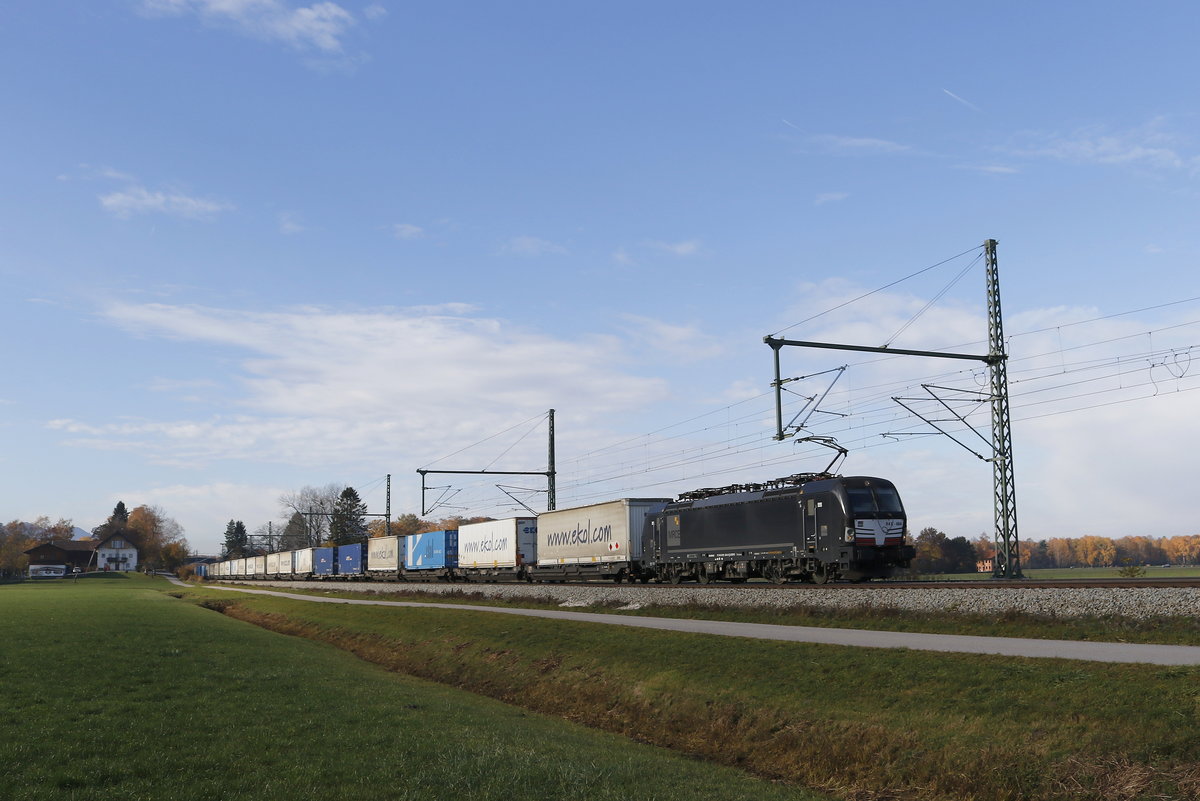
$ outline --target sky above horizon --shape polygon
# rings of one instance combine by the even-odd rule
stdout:
[[[968,539],[992,530],[992,473],[984,440],[950,415],[947,405],[988,436],[982,364],[785,348],[789,419],[837,380],[795,439],[773,440],[772,356],[763,336],[983,354],[988,340],[981,243],[996,238],[1008,350],[1020,538],[1192,534],[1190,473],[1199,447],[1191,357],[1200,332],[1200,161],[1197,17],[1192,3],[637,3],[289,2],[285,0],[54,0],[12,3],[0,25],[3,107],[0,220],[6,384],[0,391],[2,519],[67,518],[90,530],[116,505],[154,504],[179,522],[196,552],[214,554],[230,518],[254,528],[286,519],[278,498],[305,486],[354,485],[374,513],[384,512],[384,475],[392,475],[392,514],[423,511],[418,469],[546,470],[546,410],[555,408],[559,508],[621,497],[653,497],[825,468],[834,452],[803,437],[832,438],[850,451],[839,471],[894,479],[916,530],[929,525]],[[539,477],[429,477],[443,503],[426,516],[524,513],[498,484],[537,510],[546,506]],[[939,435],[910,409],[950,430],[958,442]]]

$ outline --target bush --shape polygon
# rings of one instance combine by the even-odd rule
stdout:
[[[1136,578],[1143,577],[1146,573],[1146,569],[1143,565],[1134,563],[1131,559],[1127,558],[1122,560],[1122,566],[1118,571],[1118,576],[1125,578]]]

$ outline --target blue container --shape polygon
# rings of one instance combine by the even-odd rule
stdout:
[[[207,578],[208,572],[208,565],[204,563],[199,563],[194,566],[195,574],[202,578]]]
[[[445,530],[409,535],[406,540],[405,565],[406,570],[433,570],[453,568],[458,565],[458,530]]]
[[[335,549],[332,547],[319,547],[313,549],[313,573],[316,575],[333,575],[335,570],[336,563],[335,556]]]
[[[359,543],[337,546],[336,552],[337,556],[337,575],[357,575],[364,572],[364,545]]]

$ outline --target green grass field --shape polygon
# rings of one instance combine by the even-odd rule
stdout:
[[[829,797],[859,801],[1200,798],[1200,669],[1096,664],[763,642],[499,616],[482,612],[337,606],[169,585],[165,580],[130,577],[0,587],[0,677],[7,701],[0,737],[5,799],[507,799],[802,799],[817,789]]]
[[[862,799],[1111,799],[1200,798],[1200,669],[1098,664],[747,641],[730,642],[702,636],[540,620],[502,618],[487,613],[335,606],[196,588],[184,595],[222,605],[226,613],[279,631],[329,643],[400,672],[409,673],[716,761],[743,767],[760,775]]]
[[[817,796],[714,765],[428,681],[392,673],[330,645],[280,635],[170,596],[167,581],[131,575],[0,586],[0,683],[4,698],[0,736],[0,798],[10,801],[265,799],[300,800],[555,799],[689,799],[714,796],[733,799],[809,799]]]

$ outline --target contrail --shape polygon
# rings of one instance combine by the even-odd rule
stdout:
[[[955,100],[967,107],[978,112],[983,112],[980,108],[974,104],[955,94],[947,89],[943,89],[943,92]]]

